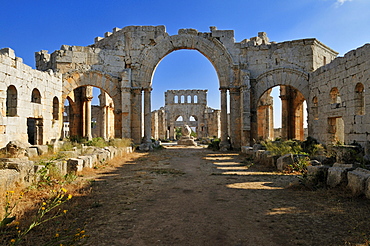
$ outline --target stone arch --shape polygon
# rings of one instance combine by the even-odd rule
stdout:
[[[122,116],[121,118],[122,107],[121,102],[122,102],[120,86],[119,79],[108,74],[105,74],[99,71],[82,71],[76,70],[65,74],[63,76],[62,101],[64,102],[68,97],[72,91],[78,88],[90,86],[98,88],[102,90],[108,94],[112,98],[114,106],[114,137],[118,138],[122,136]],[[77,135],[85,135],[86,133],[80,129],[76,129]],[[81,121],[80,123],[75,123],[81,125]]]
[[[7,89],[6,106],[6,116],[10,117],[15,116],[17,115],[17,111],[18,93],[16,88],[14,85],[10,85]]]
[[[103,90],[108,93],[113,100],[115,108],[119,108],[121,104],[120,92],[119,83],[119,79],[99,71],[93,71],[95,70],[87,71],[80,71],[76,70],[71,72],[70,72],[63,75],[63,80],[62,99],[63,103],[66,100],[68,95],[75,89],[79,87],[87,86],[91,86],[99,88]]]
[[[55,96],[53,99],[53,103],[52,116],[53,120],[59,120],[59,99]]]
[[[181,115],[177,115],[174,117],[174,121],[177,122],[184,122],[184,117]]]
[[[255,89],[256,93],[256,98],[257,100],[262,96],[264,92],[273,87],[281,85],[286,85],[291,86],[297,89],[303,95],[305,99],[309,99],[309,92],[308,73],[303,71],[298,70],[289,68],[278,68],[266,72],[258,76],[256,80],[256,85]]]
[[[357,83],[355,87],[355,99],[354,97],[355,105],[355,111],[357,115],[364,115],[365,113],[365,104],[364,89],[364,85],[361,83]]]
[[[40,91],[36,88],[35,87],[32,91],[31,98],[31,102],[41,104],[41,95]]]
[[[229,87],[231,82],[234,83],[232,70],[233,66],[233,61],[231,56],[224,45],[218,40],[214,38],[206,38],[198,35],[190,34],[178,34],[180,35],[167,36],[151,47],[144,49],[140,56],[139,61],[143,61],[138,68],[133,70],[133,85],[136,87],[145,87],[143,88],[151,87],[152,79],[156,68],[162,59],[167,55],[174,51],[184,49],[196,50],[205,56],[211,63],[214,67],[218,76],[220,87]]]
[[[310,94],[308,80],[308,73],[299,70],[288,68],[278,68],[265,72],[257,77],[253,92],[254,96],[253,109],[251,110],[258,113],[258,103],[261,97],[272,88],[276,86],[280,86],[280,91],[282,102],[282,118],[281,137],[284,139],[304,139],[303,116],[303,102],[308,99]],[[257,114],[252,122],[252,127],[256,133],[254,133],[253,138],[258,139],[261,134],[257,134],[260,128],[258,114]],[[265,123],[269,130],[266,130],[262,136],[272,136],[272,125]],[[290,108],[289,104],[294,105],[294,108]],[[292,97],[286,95],[294,95],[293,99]]]

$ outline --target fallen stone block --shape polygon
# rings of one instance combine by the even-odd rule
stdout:
[[[11,141],[6,145],[5,150],[6,148],[6,153],[8,153],[10,157],[15,158],[23,157],[26,156],[27,150],[30,145],[29,143],[25,143],[17,140],[13,141]]]
[[[348,182],[347,177],[347,172],[350,171],[354,170],[355,168],[353,164],[345,164],[335,163],[333,166],[328,169],[327,185],[331,187],[335,187],[342,184],[346,186]]]
[[[27,150],[27,156],[31,158],[34,157],[38,156],[38,151],[36,147],[29,147]]]
[[[9,161],[5,163],[2,164],[7,167],[5,168],[8,169],[13,169],[19,172],[20,181],[21,183],[30,184],[34,181],[34,173],[35,175],[34,168],[34,163],[31,161],[26,160],[20,161],[22,160],[16,160],[19,158],[8,158]]]
[[[63,155],[67,158],[77,158],[78,154],[76,151],[61,151],[59,152],[62,156]]]
[[[366,198],[370,199],[370,179],[369,177],[366,181],[365,186],[365,194]]]
[[[20,177],[20,173],[13,169],[3,169],[5,170],[0,170],[0,191],[5,191],[13,189],[19,182],[21,178]]]
[[[287,155],[282,156],[277,159],[277,163],[276,164],[277,170],[281,171],[285,170],[288,166],[292,166],[294,163],[294,159],[292,154],[285,154]]]
[[[317,165],[319,166],[307,166],[307,171],[308,181],[312,184],[318,185],[319,184],[326,184],[327,177],[328,173],[329,166],[321,165]]]
[[[79,156],[78,159],[82,159],[83,161],[83,167],[86,168],[93,168],[93,162],[92,164],[93,158],[90,156]]]
[[[90,154],[92,155],[88,155],[92,158],[92,165],[93,167],[101,163],[98,163],[98,159],[96,154]]]
[[[47,145],[37,145],[33,146],[36,147],[38,152],[38,155],[43,155],[48,153],[49,149]]]
[[[83,161],[82,159],[72,158],[67,160],[67,173],[74,173],[79,172],[83,170]]]
[[[353,192],[351,193],[355,196],[358,196],[365,193],[365,187],[367,179],[370,177],[370,171],[362,168],[356,168],[356,169],[347,173],[348,183],[348,188]]]
[[[253,147],[247,146],[242,146],[241,149],[241,153],[245,155],[246,155],[247,158],[249,158],[253,157],[254,152],[253,151]]]
[[[100,151],[96,153],[98,161],[101,163],[102,163],[108,160],[109,152],[105,151]]]
[[[55,168],[61,173],[59,174],[63,176],[66,175],[68,172],[68,168],[67,161],[63,160],[56,160],[58,161],[54,161]]]

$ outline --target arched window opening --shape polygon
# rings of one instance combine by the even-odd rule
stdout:
[[[198,97],[199,96],[195,95],[193,101],[194,99],[194,103],[198,103]]]
[[[176,119],[176,121],[183,121],[183,117],[182,116],[178,116]]]
[[[174,103],[179,103],[178,96],[176,94],[174,97]]]
[[[182,94],[181,99],[181,103],[185,103],[185,98]]]
[[[341,103],[341,101],[338,89],[336,88],[338,87],[335,87],[331,89],[330,94],[330,103],[332,104],[332,108],[339,108]]]
[[[189,121],[194,121],[192,122],[197,121],[197,118],[193,116],[190,116]]]
[[[33,89],[31,97],[31,102],[41,104],[41,95],[38,89],[34,88],[36,89]]]
[[[10,85],[7,89],[6,107],[6,116],[10,117],[18,115],[17,114],[17,91],[15,87],[16,86]]]
[[[357,83],[355,89],[355,109],[356,115],[364,115],[365,113],[365,104],[364,91],[364,87],[362,83]]]
[[[189,94],[187,97],[187,103],[192,103],[191,96]]]
[[[54,97],[53,100],[53,110],[52,112],[53,116],[53,120],[58,120],[59,118],[59,101],[57,97]]]
[[[312,102],[312,110],[313,112],[314,120],[318,120],[318,100],[316,96],[314,96]]]

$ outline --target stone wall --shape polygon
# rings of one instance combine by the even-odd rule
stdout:
[[[158,110],[152,112],[152,136],[156,139],[175,139],[175,128],[182,127],[187,125],[196,131],[198,138],[215,136],[219,138],[220,124],[220,115],[218,111],[207,107],[207,90],[169,90],[165,92],[165,106]]]
[[[35,144],[46,144],[59,139],[63,123],[62,113],[63,111],[63,102],[61,101],[62,91],[61,74],[55,73],[51,70],[44,72],[33,69],[23,63],[21,58],[17,57],[12,49],[8,48],[0,49],[0,103],[1,107],[0,124],[0,147],[4,147],[10,140],[18,140],[22,142],[28,142],[31,134]],[[31,99],[33,92],[38,92],[38,96]]]
[[[369,82],[370,74],[370,45],[367,45],[349,52],[342,57],[340,57],[325,66],[321,67],[311,74],[310,79],[310,97],[308,102],[309,108],[309,135],[326,144],[330,144],[339,142],[349,144],[355,141],[363,145],[370,140],[368,130],[370,127],[370,120],[368,110],[370,108],[369,91],[365,90],[370,86]]]
[[[4,111],[0,120],[1,144],[13,139],[27,141],[27,117],[35,120],[28,125],[35,128],[35,135],[44,129],[50,129],[37,139],[43,143],[59,137],[62,130],[62,122],[53,113],[53,97],[61,106],[70,94],[82,87],[93,86],[98,87],[110,96],[114,105],[114,137],[124,137],[133,139],[137,143],[149,143],[152,136],[167,136],[168,123],[174,119],[166,119],[167,125],[160,130],[152,127],[151,104],[151,88],[153,74],[160,61],[171,52],[181,49],[197,50],[211,62],[217,72],[221,98],[221,110],[215,114],[215,119],[209,112],[197,115],[197,128],[213,124],[210,135],[220,135],[223,147],[227,145],[229,139],[235,150],[258,139],[258,126],[267,117],[259,117],[257,113],[262,94],[276,86],[285,86],[301,92],[300,100],[307,100],[309,115],[309,134],[324,143],[341,142],[349,143],[355,140],[363,145],[368,139],[367,127],[370,123],[366,111],[368,103],[366,99],[367,89],[369,47],[365,46],[350,52],[342,58],[336,58],[337,53],[314,38],[295,40],[278,43],[270,41],[266,33],[261,32],[255,37],[236,43],[233,30],[219,30],[215,27],[210,27],[210,32],[200,32],[195,29],[180,29],[176,35],[169,35],[164,26],[129,26],[122,29],[114,28],[112,32],[106,32],[103,38],[96,38],[92,45],[86,47],[62,45],[60,49],[49,54],[45,49],[36,53],[36,69],[47,72],[36,71],[23,64],[20,58],[16,58],[13,51],[6,49],[1,50],[0,83],[3,89],[0,98],[4,110],[7,98],[14,98],[14,91],[18,92],[18,103],[15,107],[10,99],[8,113],[13,116],[7,117]],[[297,114],[290,113],[291,120],[282,129],[283,137],[303,137],[302,119],[295,119]],[[26,101],[35,86],[41,92],[42,104]],[[196,106],[184,102],[189,111],[197,111]],[[297,102],[293,101],[285,108],[296,107]],[[231,108],[228,121],[227,106]],[[11,89],[7,96],[7,88],[12,85]],[[267,132],[263,136],[268,137],[271,135]],[[300,132],[293,135],[288,132]],[[263,122],[267,126],[271,122]],[[71,131],[77,127],[72,125]]]

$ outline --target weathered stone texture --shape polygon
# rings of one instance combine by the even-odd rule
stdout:
[[[327,185],[331,187],[335,187],[342,184],[345,185],[347,185],[348,180],[347,179],[347,175],[348,171],[350,171],[354,169],[354,165],[352,164],[343,164],[335,163],[333,166],[328,169]]]
[[[275,86],[291,86],[301,93],[303,98],[307,100],[309,120],[309,135],[317,139],[322,143],[351,143],[355,140],[362,145],[369,141],[370,136],[367,132],[370,120],[366,110],[369,106],[367,85],[370,74],[369,68],[370,44],[348,53],[344,57],[336,58],[337,53],[317,40],[311,38],[278,43],[270,41],[266,33],[261,32],[255,37],[236,43],[233,30],[219,30],[215,27],[211,27],[209,32],[200,32],[195,29],[180,29],[177,35],[169,35],[163,26],[129,26],[121,29],[115,28],[96,39],[92,45],[86,47],[65,45],[50,54],[45,50],[35,53],[37,71],[30,68],[8,48],[0,50],[0,103],[2,110],[0,120],[0,144],[3,146],[11,140],[28,141],[27,122],[35,128],[32,144],[43,145],[60,137],[63,125],[62,118],[63,104],[68,96],[75,104],[75,108],[81,108],[75,115],[77,119],[70,129],[80,136],[92,137],[83,129],[90,123],[87,119],[81,120],[81,115],[87,112],[81,110],[88,95],[81,92],[79,87],[94,86],[100,88],[112,98],[111,120],[106,124],[111,127],[109,131],[98,130],[105,133],[106,137],[125,137],[133,139],[135,143],[149,142],[151,135],[160,138],[174,134],[166,132],[169,124],[152,129],[150,113],[151,92],[153,74],[160,61],[171,52],[181,49],[196,50],[208,58],[217,72],[221,94],[221,111],[206,112],[198,118],[198,122],[205,122],[204,126],[197,124],[198,128],[214,125],[208,129],[208,136],[220,136],[224,147],[230,141],[232,146],[236,148],[247,145],[258,139],[258,101],[265,92]],[[301,118],[285,128],[302,133]],[[34,88],[38,89],[41,95],[41,103],[31,102],[31,93]],[[53,116],[53,97],[58,99],[59,118]],[[227,115],[227,105],[231,106],[229,121]],[[16,99],[6,101],[16,95]],[[288,129],[282,129],[283,134]],[[142,98],[145,94],[144,104]]]

